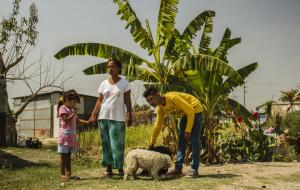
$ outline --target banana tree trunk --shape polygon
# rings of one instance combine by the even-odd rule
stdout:
[[[176,118],[174,115],[170,114],[165,117],[163,131],[166,130],[167,130],[164,137],[163,138],[164,143],[163,141],[164,146],[168,147],[171,151],[171,152],[175,154],[178,146],[178,142],[179,134],[176,122]]]
[[[205,130],[206,134],[208,143],[207,146],[207,161],[210,165],[211,164],[215,162],[216,152],[215,153],[216,147],[216,141],[215,126],[213,120],[213,118],[208,115],[210,114],[207,114],[205,121],[206,131]]]

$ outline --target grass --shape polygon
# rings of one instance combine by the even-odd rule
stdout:
[[[162,179],[159,181],[154,181],[149,177],[141,177],[137,180],[122,181],[122,177],[114,176],[111,180],[103,176],[105,169],[100,164],[101,152],[98,129],[91,129],[80,134],[81,154],[73,155],[72,160],[72,166],[73,174],[81,177],[81,180],[62,183],[59,179],[59,156],[56,152],[56,145],[52,146],[45,146],[40,149],[33,149],[13,147],[0,148],[0,190],[13,189],[23,189],[25,190],[44,189],[126,189],[152,190],[163,189],[175,190],[183,189],[187,190],[216,189],[244,189],[248,190],[253,189],[260,189],[265,186],[269,189],[300,189],[300,163],[285,163],[275,162],[255,163],[233,164],[206,166],[200,166],[200,178],[194,179],[187,179],[183,177],[178,179]],[[126,152],[135,147],[147,147],[153,128],[148,126],[143,126],[139,127],[131,127],[126,129]],[[158,140],[158,144],[162,143],[161,135]],[[184,172],[188,171],[189,167],[185,165]]]
[[[152,135],[153,126],[151,125],[142,125],[138,127],[130,127],[126,128],[125,144],[126,148],[124,149],[129,150],[133,148],[144,148],[148,147],[151,135]],[[93,129],[86,130],[79,133],[79,139],[81,151],[81,155],[95,156],[100,154],[101,152],[101,147],[99,131],[98,129],[92,128]],[[162,144],[162,135],[160,135],[157,140],[157,145]]]

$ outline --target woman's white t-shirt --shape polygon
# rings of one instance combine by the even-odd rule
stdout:
[[[98,89],[98,93],[102,94],[104,97],[98,117],[98,119],[105,119],[119,121],[125,121],[125,115],[126,109],[124,99],[124,93],[130,90],[129,82],[127,81],[123,78],[122,78],[115,84],[111,84],[108,80],[108,79],[104,80],[100,85]]]

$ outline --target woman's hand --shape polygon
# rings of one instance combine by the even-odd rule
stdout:
[[[126,116],[126,126],[129,127],[132,125],[132,113],[130,112],[128,112]]]
[[[88,121],[89,123],[93,123],[94,124],[96,122],[97,118],[97,116],[93,113],[92,113]]]

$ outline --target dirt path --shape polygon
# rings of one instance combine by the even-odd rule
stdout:
[[[226,190],[237,189],[242,189],[247,188],[252,189],[259,189],[263,188],[275,190],[285,190],[300,189],[300,162],[292,163],[268,162],[263,163],[259,163],[233,164],[229,164],[218,166],[202,167],[201,170],[203,175],[221,174],[231,176],[236,176],[237,180],[235,180],[230,184],[224,184],[220,185],[215,189],[222,189]]]

